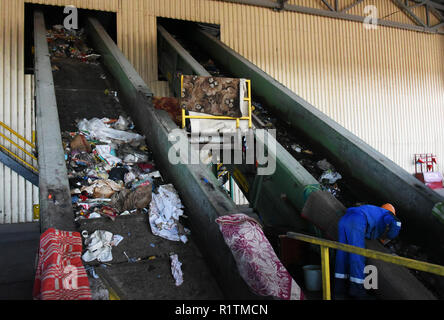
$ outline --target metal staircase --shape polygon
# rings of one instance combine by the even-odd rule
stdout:
[[[35,186],[39,186],[39,180],[37,164],[38,160],[36,156],[36,148],[35,143],[28,140],[26,138],[19,134],[4,123],[0,121],[0,126],[2,130],[0,132],[0,162],[2,163],[30,182]],[[7,136],[13,136],[22,141],[27,147],[27,151],[25,146],[21,146],[16,142]],[[33,141],[35,141],[35,135],[33,131]],[[8,143],[10,147],[6,147]],[[30,147],[32,151],[29,151]],[[23,155],[19,155],[20,152]],[[12,150],[16,149],[16,151]]]

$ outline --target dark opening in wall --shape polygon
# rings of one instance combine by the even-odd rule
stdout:
[[[24,51],[25,74],[34,74],[34,58],[32,49],[34,45],[34,35],[33,31],[34,27],[34,10],[41,10],[44,14],[45,18],[46,28],[49,29],[54,25],[63,25],[65,18],[69,15],[64,13],[64,6],[56,6],[40,5],[25,3],[25,36]],[[117,39],[117,20],[116,13],[92,10],[78,9],[78,25],[79,31],[85,25],[85,21],[88,16],[92,16],[98,19],[109,35],[116,43]]]
[[[176,40],[179,38],[185,38],[184,35],[189,33],[191,27],[198,26],[199,28],[204,30],[220,40],[220,25],[211,24],[198,22],[192,22],[183,20],[164,18],[159,17],[157,20],[157,24],[165,28]],[[158,79],[162,81],[167,80],[160,70],[158,70]]]

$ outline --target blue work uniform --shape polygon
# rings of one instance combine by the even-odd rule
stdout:
[[[389,211],[380,207],[369,205],[349,208],[339,222],[338,227],[338,242],[355,246],[365,249],[365,239],[378,239],[383,235],[388,225],[389,230],[385,237],[392,240],[398,235],[401,227],[401,222]],[[349,253],[337,249],[336,255],[335,278],[340,279],[349,279],[351,283],[362,285],[364,281],[365,256]]]

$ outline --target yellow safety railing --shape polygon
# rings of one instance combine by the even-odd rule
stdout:
[[[186,124],[186,119],[207,119],[230,120],[236,120],[236,128],[239,128],[240,124],[240,120],[248,120],[249,129],[250,128],[252,128],[252,101],[251,84],[251,80],[246,80],[246,82],[248,86],[248,97],[244,98],[243,101],[247,101],[248,103],[248,117],[240,117],[218,116],[194,116],[186,115],[186,110],[182,108],[182,128],[185,128]],[[181,75],[181,94],[183,91],[183,75]]]
[[[36,148],[35,144],[34,143],[29,141],[21,135],[8,126],[4,123],[0,121],[0,126],[1,126],[10,132],[24,142],[34,149]],[[35,138],[34,132],[33,133],[33,142]]]
[[[433,264],[412,259],[393,255],[377,251],[358,247],[329,240],[319,238],[298,233],[288,232],[286,236],[281,236],[317,245],[319,245],[321,250],[322,277],[323,293],[323,300],[331,300],[330,279],[329,248],[336,249],[387,262],[403,266],[408,268],[435,274],[437,275],[444,276],[444,266]]]
[[[32,148],[34,149],[36,148],[35,143],[35,133],[33,130],[33,137],[32,142],[28,140],[8,126],[4,123],[0,121],[0,126],[2,127],[21,140]],[[16,154],[11,151],[7,148],[1,144],[0,143],[0,148],[4,150],[13,157],[22,163],[36,172],[38,172],[38,169],[30,163]],[[26,150],[15,142],[2,133],[0,131],[0,137],[4,139],[10,143],[30,157],[35,160],[38,161],[38,160],[33,154]]]

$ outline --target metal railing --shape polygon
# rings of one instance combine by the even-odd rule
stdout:
[[[437,275],[444,276],[444,266],[433,264],[412,259],[393,255],[373,250],[358,247],[329,240],[319,238],[298,233],[288,232],[286,236],[280,236],[313,244],[320,246],[321,252],[322,279],[323,295],[323,300],[331,300],[330,279],[329,248],[336,249],[387,262],[403,266],[408,268],[435,274]]]
[[[34,150],[36,149],[35,142],[34,144],[35,138],[35,131],[33,131],[33,142],[31,142],[8,126],[4,123],[0,121],[0,126],[7,130],[10,133],[29,146]],[[16,154],[0,143],[0,148],[7,152],[11,156],[31,169],[36,172],[38,172],[38,170],[35,166]],[[0,137],[2,138],[17,148],[36,161],[38,161],[37,157],[25,149],[9,138],[4,134],[0,132]]]

